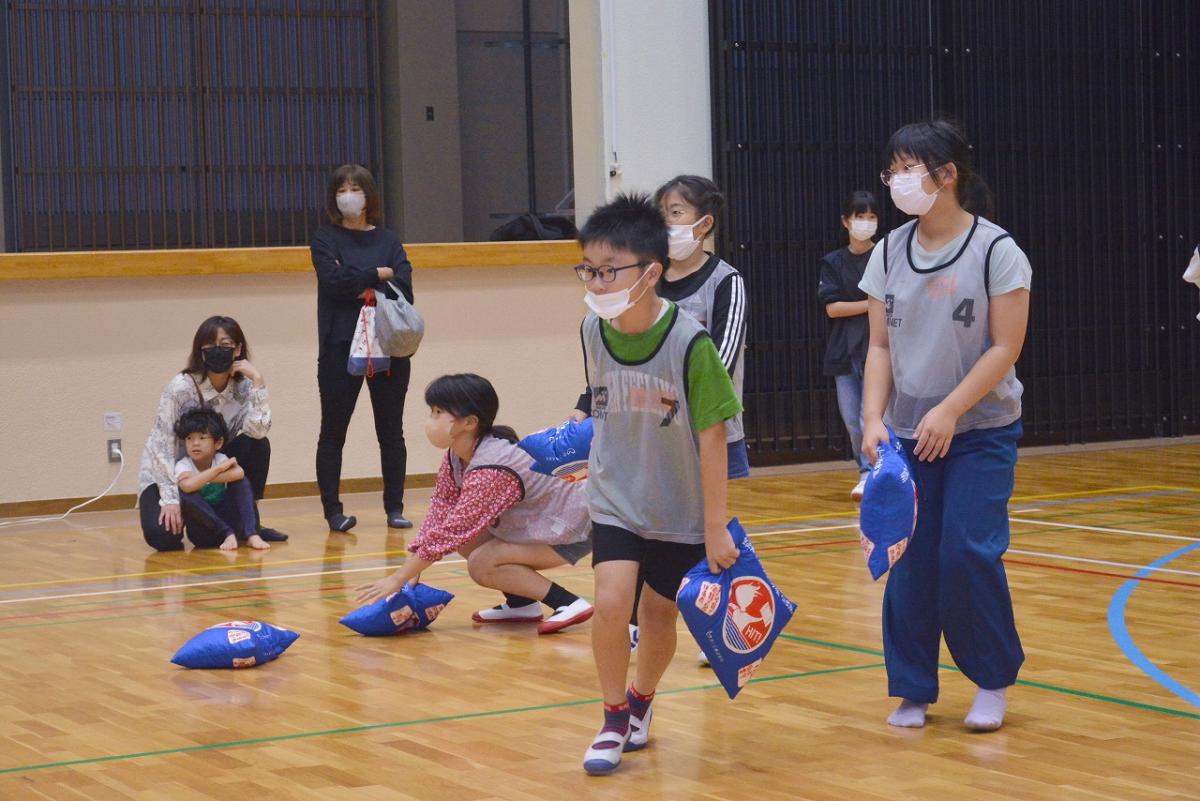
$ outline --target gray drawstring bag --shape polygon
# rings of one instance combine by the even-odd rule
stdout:
[[[395,284],[388,282],[398,297],[394,300],[386,297],[381,293],[376,293],[375,327],[378,341],[383,352],[391,357],[406,358],[415,354],[423,337],[425,328],[423,319]]]

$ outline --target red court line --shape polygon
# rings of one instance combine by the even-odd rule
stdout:
[[[1053,565],[1005,558],[1005,563],[1068,572],[1115,578],[1123,580],[1128,580],[1136,578],[1136,576],[1102,571]],[[1200,584],[1166,579],[1147,577],[1138,579],[1139,581],[1187,587],[1200,589]]]

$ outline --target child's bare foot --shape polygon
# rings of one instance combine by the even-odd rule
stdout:
[[[228,551],[236,550],[238,546],[236,535],[230,532],[218,548]]]
[[[268,550],[271,548],[270,544],[263,540],[259,534],[253,534],[246,540],[250,547],[259,550]]]

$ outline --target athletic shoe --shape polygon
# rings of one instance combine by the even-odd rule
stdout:
[[[631,654],[637,651],[639,643],[639,627],[634,624],[629,624],[630,640],[630,648]]]
[[[543,620],[543,615],[540,602],[518,607],[510,607],[506,602],[499,605],[474,612],[471,618],[477,623],[504,623],[527,622],[539,622]]]
[[[867,475],[866,473],[862,473],[858,482],[851,491],[851,498],[855,501],[861,501],[864,493],[866,479]]]
[[[586,621],[591,618],[594,612],[593,606],[582,598],[577,598],[577,600],[566,606],[558,607],[552,615],[538,627],[538,634],[549,634]]]
[[[398,529],[407,529],[413,527],[413,523],[405,517],[400,511],[388,512],[387,519],[387,524],[389,528]]]
[[[601,730],[585,753],[583,764],[584,770],[590,775],[606,775],[616,770],[620,763],[622,754],[630,738],[632,728],[627,728],[624,735],[611,731]]]
[[[703,667],[711,667],[710,662],[705,652],[701,651],[698,656],[697,660],[699,665]]]

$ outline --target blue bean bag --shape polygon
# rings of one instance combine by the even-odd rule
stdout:
[[[709,572],[707,560],[703,560],[686,574],[677,593],[676,602],[686,625],[700,646],[730,698],[734,698],[751,678],[795,612],[795,604],[785,596],[767,576],[746,533],[735,517],[728,525],[729,533],[740,550],[736,563],[715,576]]]
[[[427,628],[454,597],[450,592],[419,583],[354,610],[338,621],[355,632],[368,636],[388,636],[411,630],[422,630]]]
[[[878,458],[867,477],[860,509],[860,539],[872,579],[877,580],[893,566],[904,553],[915,530],[918,507],[917,487],[912,477],[903,445],[889,427],[889,442],[878,444]]]
[[[580,422],[569,420],[558,426],[529,434],[517,444],[534,459],[532,469],[543,474],[555,476],[571,482],[587,479],[587,469],[593,430],[593,421],[590,417]]]
[[[276,659],[298,638],[298,634],[289,630],[257,621],[229,621],[209,628],[199,633],[182,646],[172,658],[172,662],[185,668],[202,669],[221,669],[254,667]]]

